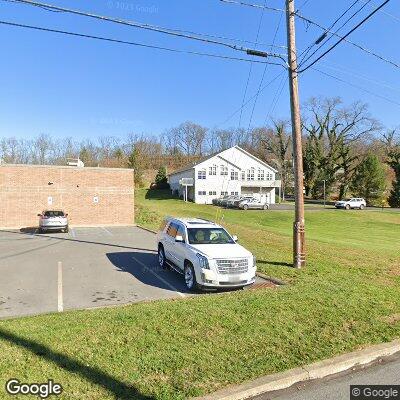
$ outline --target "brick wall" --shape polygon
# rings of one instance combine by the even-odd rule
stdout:
[[[125,169],[99,168],[83,168],[60,166],[7,165],[0,165],[0,227],[19,228],[37,226],[38,222],[37,214],[46,209],[59,209],[69,214],[69,223],[73,226],[109,225],[130,225],[134,223],[134,189],[133,170]]]

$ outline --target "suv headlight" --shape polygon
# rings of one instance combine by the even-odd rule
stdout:
[[[210,269],[209,264],[207,257],[204,256],[199,253],[197,253],[197,259],[198,257],[200,267],[204,269]]]

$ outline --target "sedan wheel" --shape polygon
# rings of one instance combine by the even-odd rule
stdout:
[[[243,208],[244,210],[248,210],[249,206],[248,208],[248,205],[244,205]]]
[[[350,210],[350,205],[346,205],[345,208],[346,210]]]

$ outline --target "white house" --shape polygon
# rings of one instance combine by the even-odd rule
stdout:
[[[195,164],[174,172],[168,176],[168,180],[173,193],[178,193],[180,196],[184,196],[185,188],[182,184],[182,179],[187,178],[192,178],[193,186],[188,186],[188,198],[198,204],[211,204],[213,199],[226,195],[239,195],[252,194],[271,204],[275,203],[276,188],[280,188],[282,182],[276,179],[277,171],[273,168],[264,162],[238,146],[234,146],[217,154],[212,155]]]

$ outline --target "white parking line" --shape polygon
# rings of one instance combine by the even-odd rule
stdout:
[[[151,273],[172,290],[176,292],[179,296],[183,298],[186,297],[184,293],[179,292],[177,288],[176,288],[171,284],[167,281],[158,275],[153,271],[150,269],[142,262],[136,258],[132,256],[131,257],[131,258],[143,267],[146,271]]]
[[[105,231],[108,235],[113,236],[113,235],[107,228],[103,227],[100,228]]]
[[[60,260],[58,263],[58,312],[63,312],[63,294],[62,275],[62,263]]]

